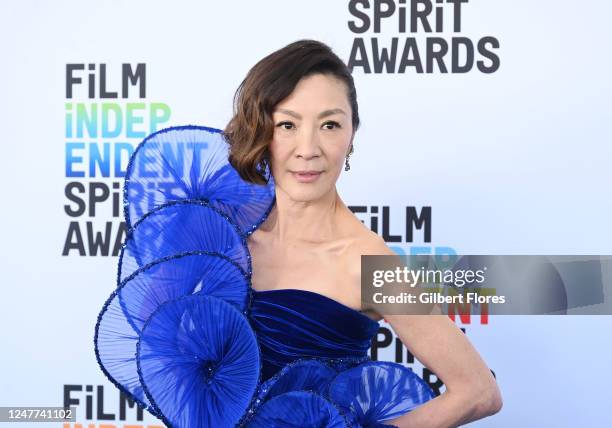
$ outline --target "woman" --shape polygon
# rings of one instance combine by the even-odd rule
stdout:
[[[357,311],[361,310],[360,287],[360,255],[394,254],[380,237],[365,227],[344,204],[334,187],[343,166],[347,169],[359,120],[356,92],[351,74],[339,58],[326,45],[310,40],[302,40],[291,44],[265,58],[252,68],[236,95],[236,114],[225,130],[232,147],[230,160],[245,180],[261,183],[264,179],[257,174],[255,166],[264,159],[269,160],[276,187],[276,203],[267,219],[250,237],[249,246],[253,259],[252,287],[258,292],[287,288],[308,290],[328,297]],[[448,427],[460,425],[498,412],[502,406],[500,392],[490,371],[462,332],[444,315],[419,316],[387,315],[385,319],[414,356],[444,381],[446,392],[409,413],[387,423],[409,427]],[[363,308],[363,313],[377,321],[383,317],[370,308]]]
[[[355,87],[346,66],[324,43],[303,39],[269,55],[253,67],[235,95],[235,114],[224,131],[191,125],[160,130],[145,138],[129,160],[124,187],[125,216],[128,234],[119,259],[118,284],[98,316],[94,338],[96,357],[104,373],[122,392],[171,427],[307,427],[451,427],[495,413],[501,406],[500,394],[490,371],[458,328],[445,316],[390,315],[385,318],[412,353],[444,381],[447,391],[434,399],[432,389],[409,369],[397,363],[371,361],[367,353],[381,317],[374,308],[360,306],[360,255],[365,254],[393,254],[376,234],[366,229],[341,200],[334,186],[343,166],[347,170],[359,121]]]

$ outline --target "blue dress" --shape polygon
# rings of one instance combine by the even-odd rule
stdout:
[[[119,259],[116,288],[104,304],[95,325],[94,350],[101,370],[116,387],[170,427],[386,427],[384,423],[416,408],[434,397],[432,389],[409,368],[392,362],[372,361],[367,353],[379,325],[368,316],[319,293],[289,288],[260,291],[251,288],[252,265],[246,240],[267,217],[275,202],[274,185],[269,169],[261,172],[269,179],[265,186],[245,182],[227,160],[228,146],[220,129],[189,125],[164,129],[147,136],[130,158],[124,184],[124,211],[128,232]]]

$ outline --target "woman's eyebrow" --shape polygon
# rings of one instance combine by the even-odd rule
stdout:
[[[317,117],[318,119],[335,114],[347,114],[341,109],[339,108],[336,108],[332,109],[326,110],[320,113]],[[280,112],[294,117],[298,119],[302,119],[301,115],[291,110],[285,109],[280,109],[280,108],[275,110],[275,112]]]

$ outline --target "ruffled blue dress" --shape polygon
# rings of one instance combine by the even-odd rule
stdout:
[[[432,389],[408,367],[390,362],[372,361],[366,353],[380,325],[369,317],[324,295],[304,290],[284,289],[257,291],[251,288],[252,269],[247,239],[267,217],[275,202],[274,183],[269,170],[263,171],[269,182],[262,186],[243,181],[228,161],[228,146],[220,129],[189,125],[164,129],[147,136],[130,158],[124,184],[124,211],[128,232],[119,259],[116,288],[104,304],[95,327],[95,354],[102,371],[115,386],[170,427],[386,427],[384,423],[416,408],[434,397]]]

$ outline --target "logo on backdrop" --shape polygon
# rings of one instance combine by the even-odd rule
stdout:
[[[489,74],[496,72],[500,66],[500,58],[497,52],[500,46],[499,39],[490,35],[474,38],[463,35],[463,18],[469,11],[469,0],[349,0],[348,11],[351,16],[347,23],[350,31],[355,35],[347,64],[350,70],[359,69],[365,74],[444,73],[460,74],[476,71]]]
[[[390,206],[382,206],[354,205],[347,207],[368,227],[382,237],[391,249],[400,255],[433,255],[442,257],[447,256],[456,256],[457,252],[454,248],[446,246],[432,246],[432,206],[426,206],[419,207],[413,206],[407,206],[399,210],[392,210]],[[415,241],[422,240],[423,245],[412,245]]]
[[[65,407],[74,407],[77,417],[81,422],[71,424],[63,423],[62,428],[103,427],[122,428],[162,428],[159,422],[155,424],[156,419],[145,412],[142,408],[113,386],[97,385],[93,385],[63,384],[63,402]],[[90,423],[98,420],[98,424]],[[134,419],[139,423],[133,423]],[[82,422],[87,420],[87,424]]]
[[[125,174],[128,161],[136,146],[148,135],[164,127],[170,118],[171,110],[166,103],[147,101],[147,84],[146,63],[122,64],[118,67],[109,67],[105,64],[68,63],[65,70],[66,99],[64,112],[65,166],[64,211],[68,219],[62,252],[62,256],[117,256],[127,231],[123,216],[121,179]]]

